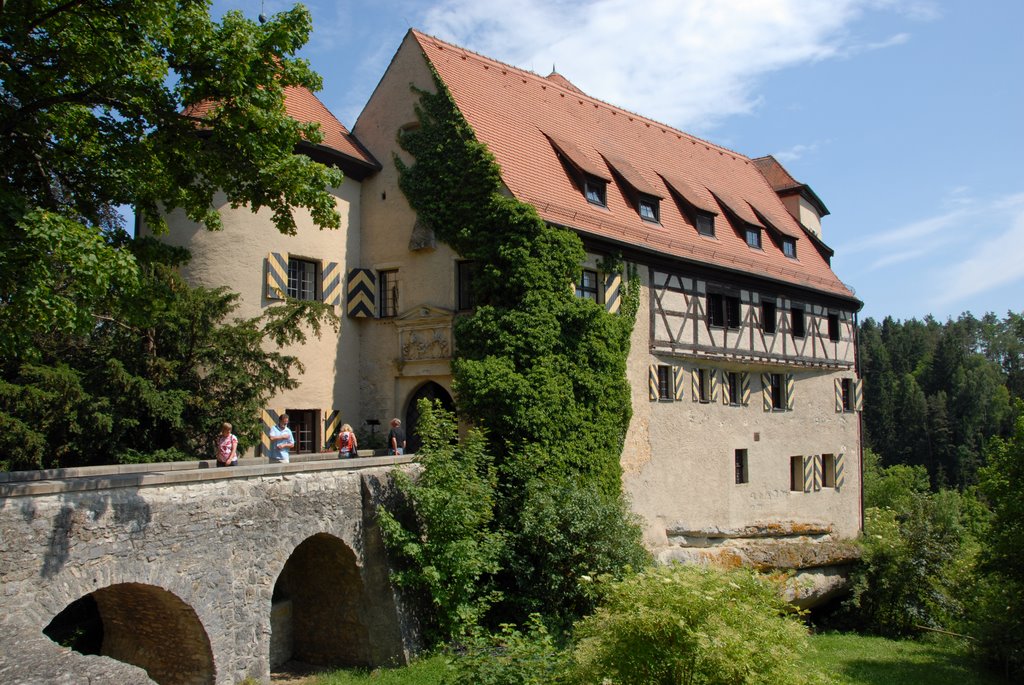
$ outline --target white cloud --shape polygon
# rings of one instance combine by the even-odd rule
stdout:
[[[976,249],[963,260],[944,269],[943,284],[933,301],[937,306],[965,300],[969,297],[1014,283],[1024,279],[1024,229],[1024,209],[1019,209],[1011,219],[1010,227],[990,239],[978,243]],[[1024,195],[1018,194],[1016,198],[1019,207]]]
[[[553,66],[588,94],[680,128],[700,132],[726,117],[753,111],[760,100],[754,88],[758,79],[768,73],[865,49],[880,49],[905,42],[908,34],[898,34],[877,43],[858,43],[848,33],[850,23],[867,10],[902,8],[905,3],[874,0],[734,0],[728,3],[715,0],[652,0],[641,7],[633,0],[521,0],[506,12],[495,12],[493,5],[475,0],[442,0],[425,13],[425,31],[513,65],[546,75]]]
[[[881,248],[890,249],[897,249],[902,245],[910,246],[907,251],[916,251],[920,245],[921,241],[934,235],[963,221],[967,214],[966,210],[957,210],[918,221],[873,235],[858,238],[855,242],[836,249],[846,255],[867,251],[876,251]]]
[[[779,162],[790,162],[798,160],[808,153],[815,152],[818,148],[818,143],[811,144],[797,144],[786,150],[773,153],[773,155]]]

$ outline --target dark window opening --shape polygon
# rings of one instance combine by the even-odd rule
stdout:
[[[576,293],[577,297],[591,300],[595,302],[599,302],[598,275],[596,271],[588,269],[583,269],[581,273],[580,281],[576,289]]]
[[[594,177],[588,176],[584,180],[584,194],[588,202],[602,207],[606,207],[606,183]]]
[[[714,237],[715,233],[714,226],[714,215],[698,213],[696,216],[696,227],[699,234],[711,237]]]
[[[853,387],[852,379],[848,378],[843,378],[841,381],[842,405],[844,411],[852,411],[853,407],[852,391]]]
[[[398,282],[398,270],[389,270],[379,272],[380,302],[380,318],[396,317],[398,310],[399,291]]]
[[[656,223],[660,221],[659,210],[659,204],[656,198],[649,196],[641,196],[638,201],[638,211],[642,219],[647,221]]]
[[[770,374],[770,384],[771,406],[773,410],[781,410],[785,409],[785,387],[783,374]]]
[[[313,453],[319,451],[319,410],[303,410],[289,409],[285,411],[289,417],[289,425],[295,441],[294,453]]]
[[[727,372],[726,377],[726,390],[728,393],[728,402],[732,405],[737,405],[741,404],[741,391],[740,374],[737,372]]]
[[[790,238],[784,238],[782,242],[783,251],[785,256],[794,259],[796,258],[796,244],[794,239]]]
[[[749,482],[748,462],[746,449],[735,449],[735,480],[736,484],[743,484]]]
[[[664,400],[670,400],[674,399],[674,391],[671,367],[666,365],[660,365],[657,367],[658,381],[658,387],[659,399]]]
[[[805,337],[805,313],[802,307],[791,307],[792,332],[793,338],[801,338]]]
[[[775,333],[777,325],[776,302],[763,300],[762,303],[762,330],[766,333]]]
[[[707,297],[708,321],[710,326],[726,327],[735,329],[740,327],[740,301],[738,297],[724,295],[717,293],[709,293]]]
[[[478,267],[477,263],[473,261],[460,261],[457,265],[457,308],[461,311],[472,310],[476,305],[476,301],[475,292],[473,287]]]
[[[288,278],[287,295],[292,298],[300,300],[316,300],[321,299],[318,292],[320,264],[314,261],[292,258],[288,259]]]
[[[840,341],[840,334],[839,315],[836,313],[828,313],[828,329],[829,339],[834,342]]]
[[[698,392],[698,398],[700,402],[706,403],[711,401],[711,387],[710,370],[702,368],[697,370]]]
[[[761,238],[761,233],[760,229],[748,227],[746,230],[746,241],[749,247],[760,249],[762,247]]]

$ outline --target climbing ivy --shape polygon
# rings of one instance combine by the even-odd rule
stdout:
[[[579,278],[586,254],[580,238],[571,230],[546,223],[531,206],[507,195],[494,156],[479,142],[435,71],[436,93],[417,89],[420,97],[416,112],[421,126],[403,131],[398,143],[415,158],[410,166],[396,155],[400,186],[421,221],[431,226],[437,237],[476,265],[471,286],[477,306],[454,323],[453,383],[460,417],[485,430],[497,472],[494,526],[506,536],[505,557],[495,579],[505,598],[490,613],[491,622],[522,621],[532,612],[542,611],[550,627],[565,628],[593,606],[591,599],[579,591],[583,575],[618,578],[647,559],[637,526],[622,496],[620,456],[631,413],[630,389],[625,374],[630,337],[639,302],[639,281],[630,269],[620,314],[609,314],[600,304],[575,296],[572,284]],[[538,543],[550,530],[577,531],[556,548]],[[602,271],[622,273],[627,270],[618,254],[604,258]]]
[[[487,429],[507,497],[534,476],[555,480],[570,478],[609,496],[618,496],[621,487],[620,454],[631,411],[625,364],[636,307],[628,298],[622,315],[609,315],[600,304],[573,296],[572,283],[578,278],[585,255],[581,240],[573,231],[546,223],[532,206],[508,196],[503,190],[499,168],[492,154],[477,139],[436,72],[436,93],[419,90],[418,127],[401,133],[399,143],[416,160],[409,166],[396,156],[401,188],[421,220],[431,226],[438,238],[478,265],[472,286],[477,305],[473,313],[456,320],[453,377],[460,415]]]

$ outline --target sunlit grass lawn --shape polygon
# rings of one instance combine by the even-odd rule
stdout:
[[[974,660],[960,641],[951,638],[919,641],[898,641],[847,633],[826,633],[813,636],[811,642],[813,650],[807,657],[807,661],[830,673],[839,684],[850,685],[1005,685],[1006,681],[985,669]]]
[[[811,649],[806,658],[808,664],[815,665],[831,675],[837,685],[1006,685],[1006,681],[995,674],[986,671],[973,660],[963,645],[955,640],[898,641],[846,633],[827,633],[811,636]],[[318,677],[314,682],[318,685],[440,685],[447,669],[444,657],[436,656],[419,660],[405,668],[368,671],[345,670]]]

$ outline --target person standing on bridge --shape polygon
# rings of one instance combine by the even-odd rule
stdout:
[[[388,455],[403,455],[406,447],[406,438],[405,431],[401,426],[401,421],[397,418],[393,418],[390,423],[391,427],[387,439]]]
[[[357,451],[358,446],[355,434],[351,426],[347,423],[342,425],[341,432],[338,437],[337,442],[339,450],[339,458],[344,459],[358,456]]]
[[[232,424],[228,422],[224,422],[221,427],[221,431],[216,440],[216,451],[217,467],[225,467],[236,466],[238,462],[237,450],[238,440],[236,436],[232,434]]]
[[[271,428],[269,436],[271,447],[269,457],[270,463],[289,463],[290,459],[290,454],[289,450],[294,447],[294,438],[290,429],[288,428],[289,418],[286,413],[282,413],[278,419],[278,424]]]

